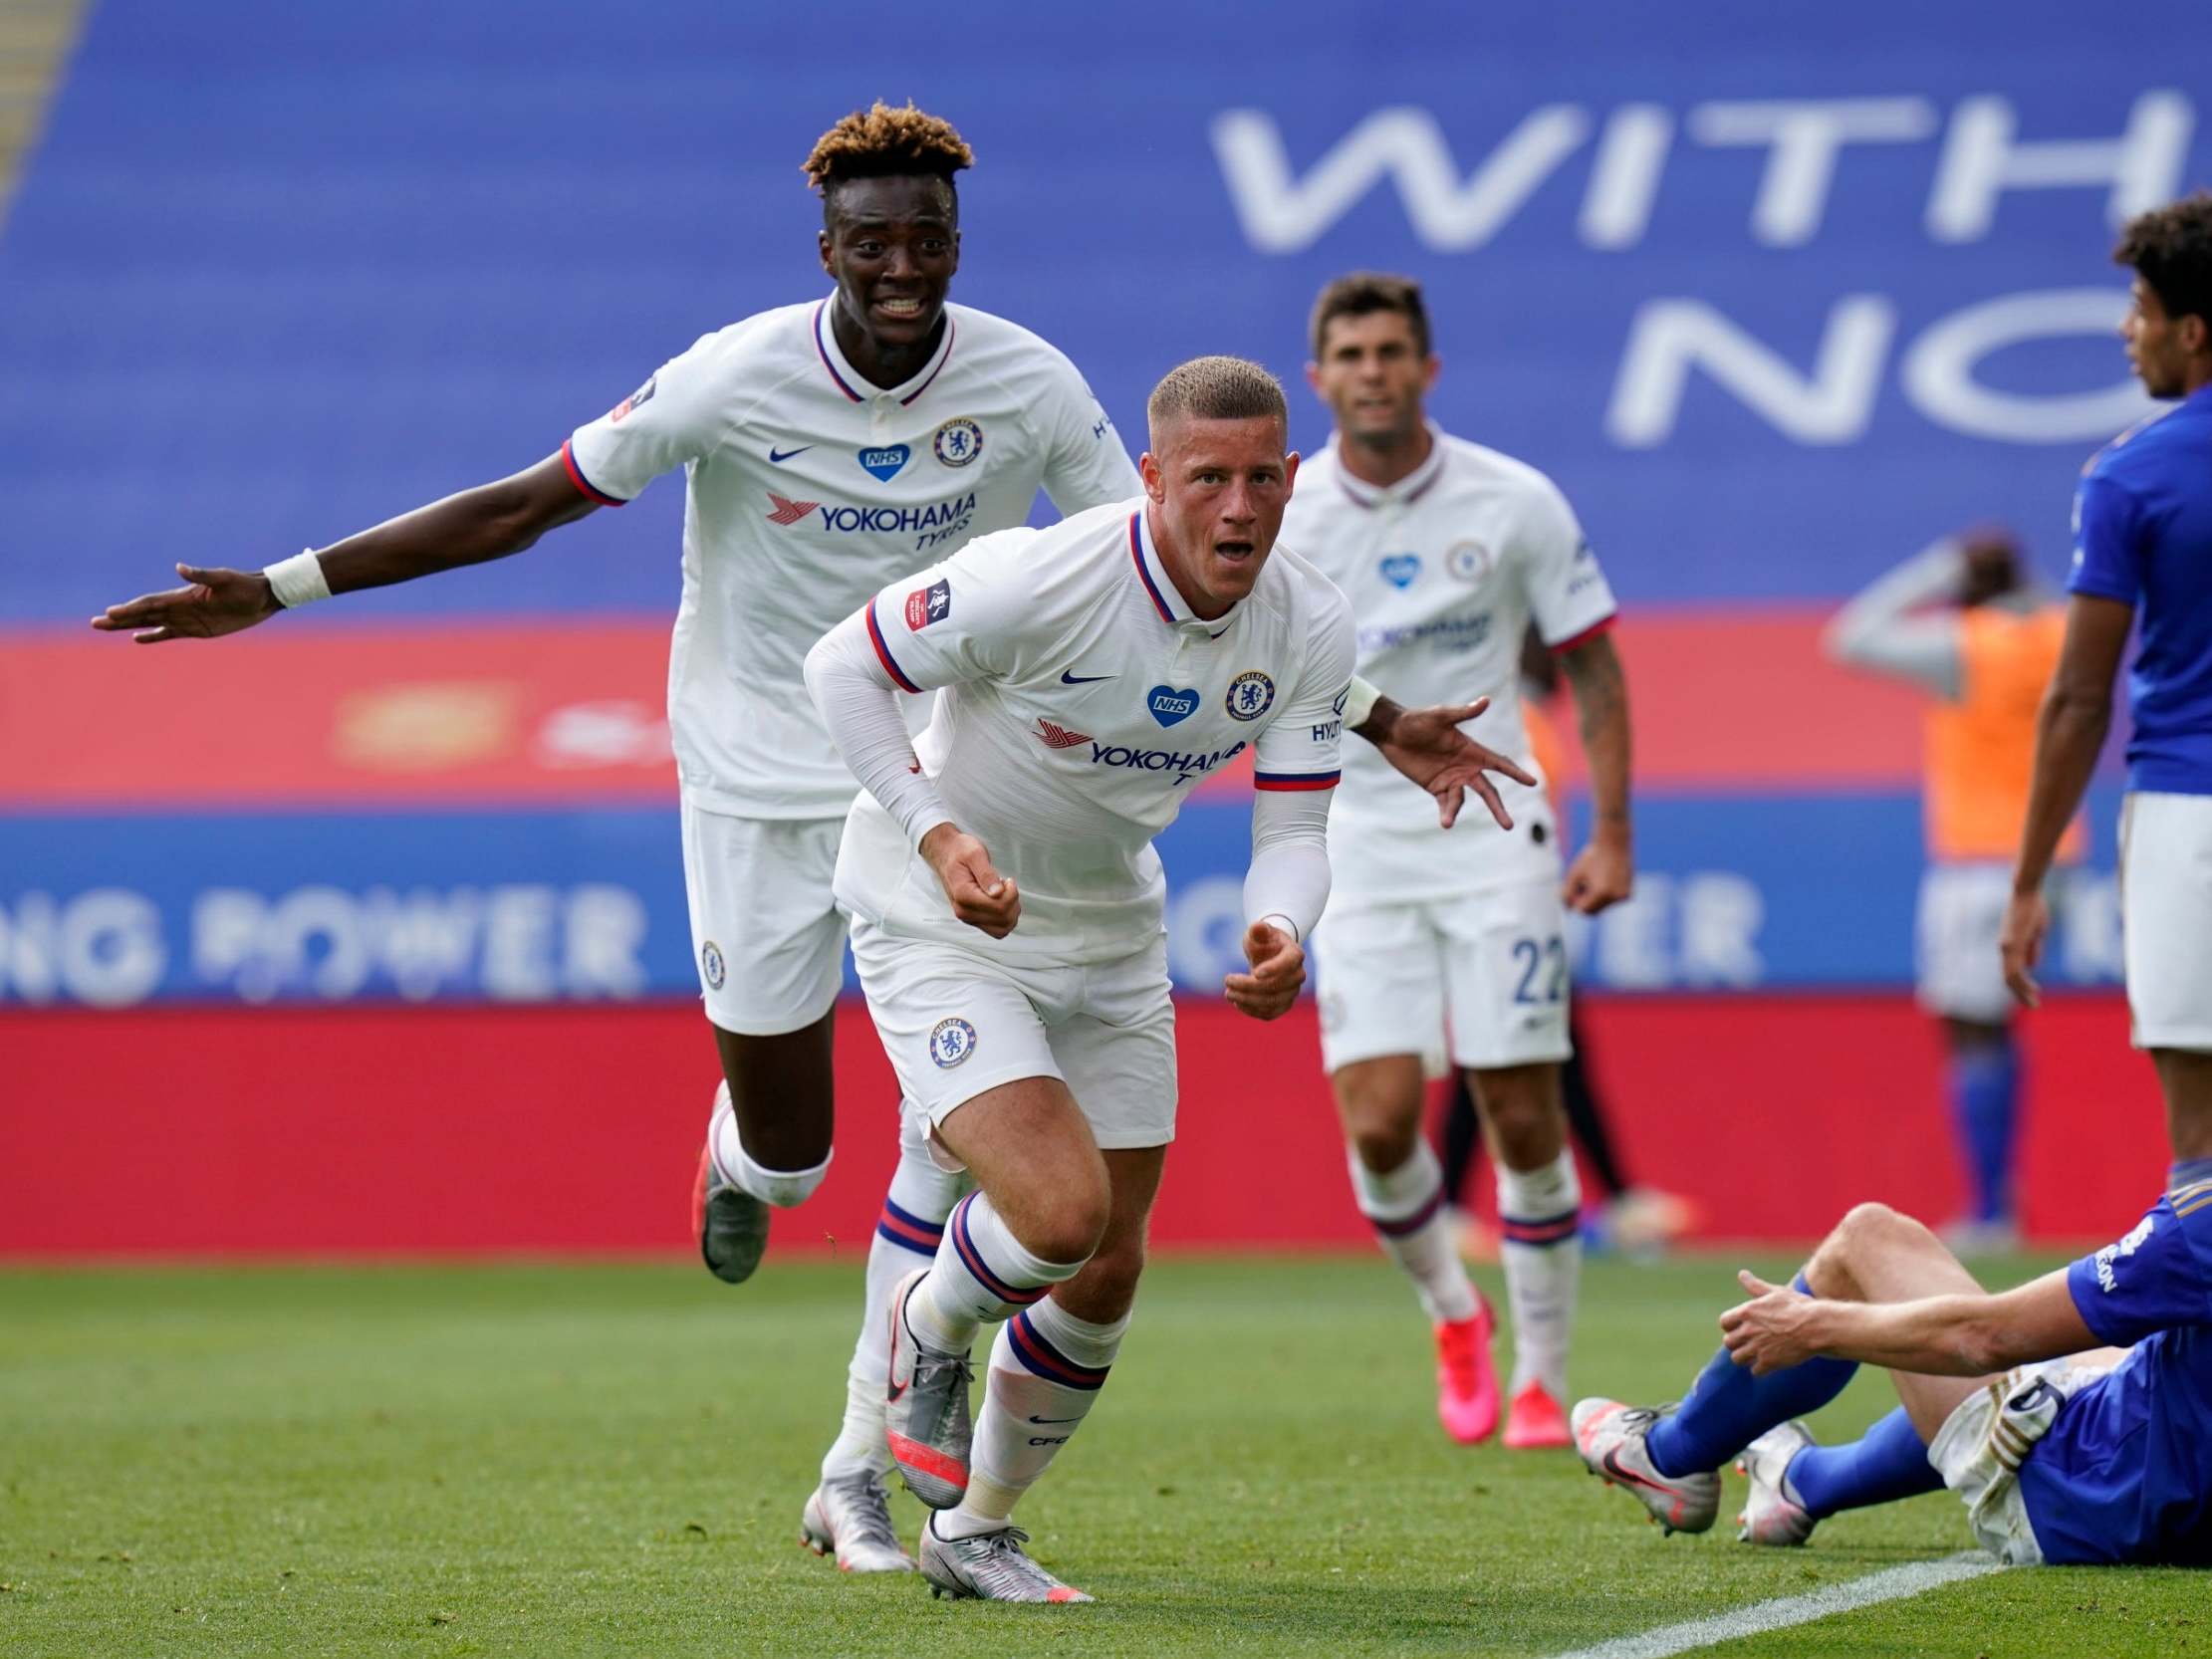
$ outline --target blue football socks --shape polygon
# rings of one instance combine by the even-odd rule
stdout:
[[[1901,1405],[1873,1425],[1859,1441],[1832,1447],[1811,1446],[1798,1453],[1787,1468],[1787,1486],[1812,1517],[1819,1519],[1843,1510],[1885,1503],[1940,1489],[1944,1482],[1927,1458],[1927,1449]]]
[[[1856,1369],[1855,1362],[1820,1357],[1760,1377],[1734,1362],[1724,1345],[1699,1375],[1676,1411],[1651,1427],[1645,1443],[1654,1467],[1663,1475],[1675,1477],[1718,1470],[1760,1434],[1781,1423],[1817,1410],[1840,1394]],[[1801,1293],[1812,1294],[1802,1273],[1792,1283]]]
[[[1949,1075],[1954,1121],[1971,1180],[1973,1220],[1985,1223],[2004,1222],[2012,1216],[2012,1174],[2017,1123],[2020,1070],[2017,1049],[2009,1037],[2003,1044],[1971,1048],[1951,1057]]]

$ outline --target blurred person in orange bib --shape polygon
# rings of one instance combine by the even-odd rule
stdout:
[[[1838,661],[1902,679],[1930,693],[1923,738],[1924,810],[1928,861],[1919,892],[1916,928],[1917,1000],[1943,1024],[1953,1118],[1970,1182],[1970,1208],[1950,1228],[1951,1243],[1964,1253],[2004,1249],[2018,1239],[2015,1185],[2022,1069],[1997,943],[2010,887],[2010,863],[2026,816],[2037,710],[2058,661],[2065,625],[2064,606],[2032,585],[2011,532],[1990,526],[1940,541],[1870,585],[1840,611],[1825,636],[1828,653]],[[2061,862],[2079,862],[2086,838],[2077,821],[2061,842]]]

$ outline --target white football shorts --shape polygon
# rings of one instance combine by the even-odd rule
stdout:
[[[1976,1540],[2007,1565],[2037,1565],[2043,1558],[2017,1478],[2019,1468],[2051,1427],[2068,1398],[2109,1372],[2109,1363],[2083,1364],[2066,1357],[2017,1368],[1977,1389],[1952,1410],[1927,1451],[1928,1459],[1949,1489],[1965,1503]]]
[[[862,917],[852,926],[855,956],[871,1017],[905,1094],[936,1127],[964,1103],[991,1088],[1026,1077],[1051,1075],[1066,1083],[1104,1150],[1160,1146],[1173,1140],[1177,1093],[1173,1011],[1163,935],[1124,958],[1056,968],[1009,968],[977,950],[887,932]]]
[[[1461,1067],[1490,1068],[1567,1060],[1572,1052],[1568,1024],[1570,989],[1564,934],[1564,907],[1555,873],[1437,901],[1330,904],[1313,940],[1325,1066],[1330,1072],[1356,1062],[1394,1055],[1422,1055],[1432,1072],[1442,1052]]]
[[[1918,897],[1915,953],[1918,1003],[1931,1015],[1999,1026],[2010,1021],[2016,1007],[2004,983],[1999,941],[2011,889],[2010,867],[1996,862],[1931,863],[1922,874]]]
[[[681,809],[682,848],[694,960],[707,1016],[716,1027],[738,1035],[771,1036],[802,1030],[831,1011],[840,989],[847,925],[832,896],[832,881],[845,819],[777,820],[737,818],[704,810],[686,800]]]
[[[2212,1052],[2212,796],[2130,792],[2125,798],[2120,819],[2119,840],[2124,970],[2135,1048]]]

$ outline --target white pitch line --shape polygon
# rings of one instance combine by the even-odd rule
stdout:
[[[1838,1613],[1920,1594],[1943,1585],[2001,1570],[2001,1564],[1979,1551],[1899,1566],[1803,1594],[1760,1602],[1715,1616],[1661,1627],[1559,1655],[1556,1659],[1661,1659],[1718,1643],[1809,1622]]]

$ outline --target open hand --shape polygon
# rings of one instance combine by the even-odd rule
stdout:
[[[1533,788],[1537,780],[1507,756],[1473,741],[1457,728],[1486,712],[1491,699],[1482,697],[1467,705],[1445,705],[1401,711],[1378,749],[1396,770],[1431,794],[1437,801],[1440,825],[1448,830],[1455,822],[1467,791],[1472,790],[1481,799],[1500,828],[1510,830],[1514,824],[1487,773],[1498,773]]]
[[[110,607],[90,621],[93,628],[105,631],[134,631],[135,643],[155,643],[185,637],[211,638],[239,631],[266,619],[282,608],[266,577],[258,572],[197,568],[179,564],[175,571],[189,586],[147,594]]]
[[[1242,944],[1251,972],[1229,974],[1224,981],[1226,999],[1240,1012],[1259,1020],[1274,1020],[1293,1006],[1305,982],[1304,951],[1293,938],[1263,920],[1250,925]]]
[[[1739,1271],[1739,1284],[1753,1299],[1726,1311],[1719,1317],[1725,1346],[1733,1361],[1760,1375],[1800,1363],[1818,1353],[1809,1325],[1817,1313],[1817,1301],[1789,1287],[1774,1287],[1748,1271]]]
[[[918,847],[935,872],[957,919],[997,939],[1006,937],[1016,927],[1021,909],[1016,881],[997,872],[983,843],[947,821],[926,832]]]

